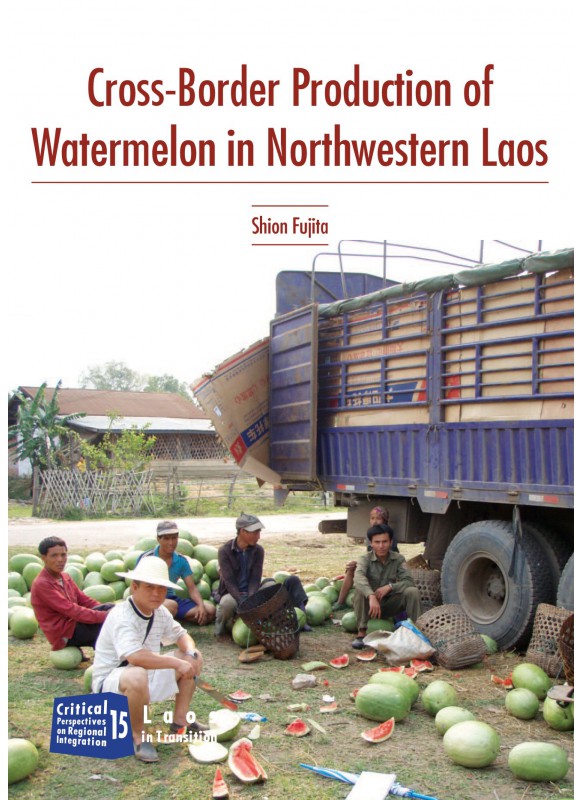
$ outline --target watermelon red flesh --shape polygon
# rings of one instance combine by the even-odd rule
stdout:
[[[239,690],[230,694],[229,693],[229,698],[236,702],[242,702],[251,699],[252,695]]]
[[[296,718],[285,730],[284,733],[291,736],[300,737],[304,736],[310,733],[310,729],[300,718]]]
[[[395,666],[393,667],[380,668],[378,672],[391,672],[404,673],[405,671],[405,667],[403,666]]]
[[[349,656],[346,654],[334,659],[329,662],[332,667],[339,669],[347,667],[349,663]]]
[[[377,654],[375,650],[371,649],[367,650],[361,652],[357,654],[357,660],[364,661],[371,661],[375,659]]]
[[[268,779],[264,770],[251,753],[252,743],[246,739],[241,739],[233,744],[230,748],[228,762],[229,767],[235,776],[241,781],[245,783],[255,783]]]
[[[433,671],[434,668],[432,663],[430,661],[418,659],[412,659],[410,662],[410,666],[418,672],[429,671]]]
[[[394,718],[392,718],[387,721],[374,728],[368,730],[361,733],[361,737],[367,741],[373,743],[379,743],[389,738],[393,733],[395,722]]]
[[[507,690],[512,690],[514,687],[511,675],[504,679],[492,674],[491,677],[491,681],[496,684],[501,686]]]
[[[229,789],[222,775],[221,770],[217,767],[214,777],[212,791],[212,796],[213,800],[228,800],[229,796]]]

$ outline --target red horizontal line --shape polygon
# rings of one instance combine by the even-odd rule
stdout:
[[[118,184],[139,185],[155,184],[166,185],[408,185],[525,185],[550,184],[548,180],[534,181],[521,181],[503,180],[497,181],[491,180],[478,181],[474,180],[462,181],[464,180],[438,181],[423,180],[415,181],[344,181],[340,180],[336,181],[122,181],[58,181],[31,181],[31,184],[68,185],[98,185],[109,184],[114,185]]]
[[[328,243],[319,243],[315,242],[313,243],[252,243],[251,247],[252,246],[267,247],[273,246],[277,247],[279,246],[291,247],[298,246],[296,247],[309,246],[315,246],[322,247],[329,246]]]

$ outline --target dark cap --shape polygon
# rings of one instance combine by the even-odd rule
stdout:
[[[370,527],[367,531],[367,537],[370,543],[374,535],[388,534],[391,540],[394,538],[394,532],[391,526],[385,524],[381,524]]]
[[[236,530],[238,531],[242,529],[253,532],[261,530],[265,527],[255,515],[247,514],[241,514],[236,520]]]
[[[158,537],[168,535],[178,534],[179,532],[176,522],[166,520],[158,523],[156,532]]]

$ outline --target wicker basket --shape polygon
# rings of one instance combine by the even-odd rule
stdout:
[[[562,658],[566,680],[569,685],[574,686],[574,614],[571,614],[563,623],[560,630],[559,639],[559,651]]]
[[[436,607],[420,616],[415,624],[430,641],[436,651],[435,658],[440,665],[447,669],[458,669],[472,665],[482,660],[487,653],[486,645],[461,607],[453,603]]]
[[[422,610],[426,611],[436,606],[440,606],[442,602],[441,585],[441,574],[439,570],[434,570],[427,568],[410,568],[410,572],[416,585],[419,590]]]
[[[272,652],[275,658],[283,660],[291,658],[297,653],[299,646],[299,628],[296,613],[287,591],[283,585],[277,584],[267,586],[259,590],[240,604],[238,608],[238,614],[257,636],[258,640]]]
[[[418,555],[406,561],[405,565],[408,569],[412,571],[414,569],[430,570],[430,567],[428,563],[422,555]]]
[[[571,612],[553,605],[543,603],[538,605],[535,617],[532,636],[526,654],[526,661],[539,665],[552,679],[559,678],[564,674],[563,667],[563,660],[559,651],[559,642],[561,627],[566,620],[570,616]]]

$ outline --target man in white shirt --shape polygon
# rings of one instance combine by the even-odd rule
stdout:
[[[202,658],[191,637],[163,605],[167,588],[178,588],[169,578],[167,564],[161,559],[153,556],[141,560],[134,570],[119,576],[131,579],[131,595],[127,600],[110,611],[96,643],[92,683],[92,692],[116,692],[127,696],[136,759],[145,762],[158,761],[158,755],[151,742],[143,741],[144,717],[149,703],[174,698],[174,713],[170,733],[197,733],[208,728],[195,722],[187,725],[186,716],[195,687],[194,679],[202,671]],[[162,643],[176,643],[178,649],[163,654],[159,651]]]

